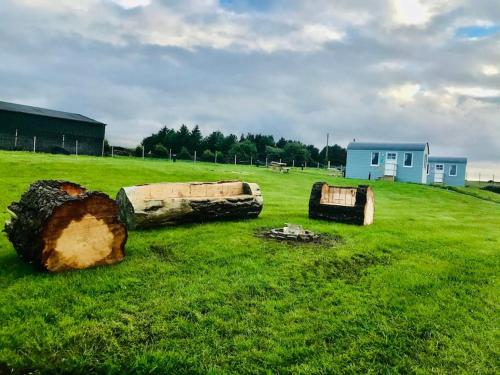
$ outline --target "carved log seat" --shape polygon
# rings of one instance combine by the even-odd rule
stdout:
[[[258,184],[236,181],[217,182],[165,183],[161,183],[124,187],[118,192],[117,199],[121,218],[130,229],[138,229],[159,227],[183,223],[254,218],[260,214],[263,206],[263,199]]]

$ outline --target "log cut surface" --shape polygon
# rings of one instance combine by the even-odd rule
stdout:
[[[116,199],[119,206],[120,216],[129,229],[136,229],[152,228],[183,223],[254,218],[260,214],[263,206],[263,200],[258,184],[235,181],[225,182],[160,183],[121,188]]]
[[[77,184],[65,181],[43,180],[32,184],[27,192],[22,195],[20,202],[8,206],[13,218],[6,224],[4,229],[17,252],[22,259],[42,269],[54,272],[111,264],[121,261],[124,256],[124,248],[127,238],[127,230],[118,217],[118,208],[115,202],[104,193],[89,191]]]
[[[324,182],[317,182],[312,187],[309,204],[309,218],[321,219],[350,224],[363,225],[369,225],[373,223],[375,206],[374,203],[374,196],[372,188],[366,185],[361,185],[357,187],[341,187],[331,186]]]

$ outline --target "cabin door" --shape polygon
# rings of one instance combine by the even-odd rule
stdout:
[[[436,164],[434,168],[434,183],[443,183],[444,175],[444,165],[442,164]]]
[[[397,168],[397,153],[395,152],[387,152],[386,156],[385,167],[385,171],[384,175],[387,176],[396,176]]]

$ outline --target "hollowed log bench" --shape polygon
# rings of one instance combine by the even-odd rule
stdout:
[[[217,182],[165,183],[161,183],[124,187],[118,192],[116,200],[119,206],[120,217],[129,229],[140,229],[160,227],[184,223],[220,220],[228,220],[254,218],[260,214],[263,206],[263,200],[259,186],[253,183],[234,181]]]
[[[369,225],[373,223],[374,217],[374,196],[372,188],[366,185],[360,185],[357,187],[345,187],[331,186],[324,182],[317,182],[312,187],[309,204],[309,218],[328,220],[343,223],[361,225]]]
[[[18,254],[22,259],[40,269],[55,272],[116,263],[124,258],[124,249],[127,238],[127,230],[118,218],[118,208],[115,201],[103,193],[90,191],[79,185],[68,181],[48,180],[41,180],[32,184],[22,196],[20,201],[12,204],[7,208],[12,217],[6,224],[4,229]]]

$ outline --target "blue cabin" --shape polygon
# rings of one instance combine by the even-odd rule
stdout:
[[[378,143],[350,142],[347,148],[346,178],[369,179],[377,179],[381,178],[398,181],[420,183],[427,183],[427,172],[429,153],[429,147],[428,143]]]
[[[433,156],[429,157],[428,176],[427,180],[429,184],[442,184],[452,186],[465,186],[467,158],[463,157],[440,157]]]

